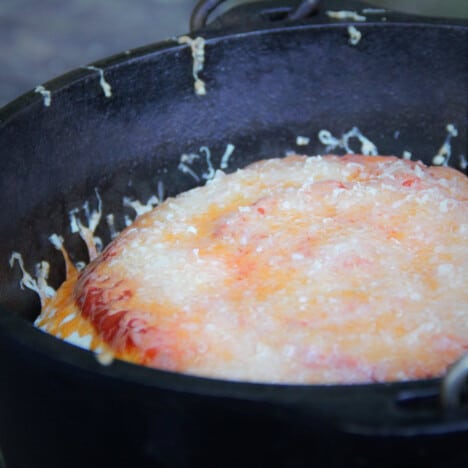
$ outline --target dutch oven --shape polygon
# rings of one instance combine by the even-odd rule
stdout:
[[[119,361],[103,367],[92,354],[37,330],[32,323],[40,310],[36,294],[19,288],[20,272],[7,266],[12,251],[22,251],[29,272],[43,258],[51,262],[51,283],[57,287],[64,276],[63,260],[47,239],[51,233],[70,233],[68,212],[87,200],[95,204],[95,188],[100,194],[105,211],[123,221],[122,196],[147,199],[161,180],[170,197],[197,184],[194,178],[178,169],[180,156],[209,146],[215,166],[229,142],[235,146],[229,171],[258,159],[284,155],[288,150],[317,155],[326,151],[317,134],[323,128],[338,136],[356,126],[377,145],[380,154],[402,154],[405,150],[428,165],[447,137],[446,126],[452,124],[459,132],[450,141],[452,155],[448,164],[463,172],[467,147],[468,29],[462,21],[423,18],[365,9],[370,5],[329,0],[318,6],[316,2],[261,2],[239,6],[205,26],[206,17],[220,2],[201,2],[193,15],[194,37],[205,37],[205,64],[200,76],[206,83],[206,96],[194,93],[191,48],[172,40],[120,54],[53,80],[15,100],[0,111],[0,191],[2,198],[0,233],[0,445],[8,468],[38,467],[309,466],[390,466],[420,463],[426,466],[468,466],[468,416],[466,400],[466,358],[450,369],[444,378],[394,383],[347,385],[282,385],[223,381],[150,369]],[[66,234],[73,260],[83,260],[85,254],[77,235]],[[344,8],[367,18],[338,21],[326,13]],[[349,43],[348,28],[352,24],[363,34],[356,46]],[[308,147],[296,146],[297,135],[311,137]],[[109,233],[103,228],[99,235],[109,241]]]

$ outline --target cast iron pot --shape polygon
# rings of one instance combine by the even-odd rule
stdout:
[[[448,164],[462,171],[467,147],[467,26],[388,13],[369,15],[366,22],[355,23],[363,37],[355,47],[348,43],[347,22],[336,23],[327,17],[326,10],[342,9],[343,3],[329,1],[307,17],[293,21],[289,16],[300,5],[296,2],[265,2],[240,7],[193,34],[206,37],[206,62],[200,76],[206,83],[207,95],[194,94],[190,48],[172,40],[125,53],[97,63],[112,91],[106,98],[97,69],[80,69],[43,85],[51,94],[51,101],[37,92],[27,93],[0,111],[1,192],[0,245],[0,444],[8,468],[38,467],[309,466],[390,466],[420,462],[428,466],[465,466],[468,462],[468,418],[464,388],[467,361],[461,361],[446,378],[400,383],[358,385],[277,385],[221,381],[155,370],[117,361],[106,367],[98,363],[94,355],[34,329],[32,322],[40,310],[36,294],[19,288],[20,272],[7,266],[12,251],[22,251],[27,269],[34,272],[34,264],[44,259],[52,263],[50,283],[56,287],[64,277],[63,260],[47,239],[51,233],[63,234],[74,261],[86,259],[78,236],[70,234],[69,211],[87,201],[93,205],[97,188],[106,213],[114,213],[119,227],[123,227],[123,195],[145,200],[164,183],[166,195],[174,195],[197,184],[194,177],[177,169],[182,153],[198,153],[203,145],[209,147],[215,167],[229,142],[235,146],[228,171],[257,159],[284,155],[289,149],[314,155],[326,152],[316,135],[323,128],[338,136],[356,126],[377,145],[380,154],[401,154],[405,150],[429,164],[446,138],[446,124],[455,125],[459,135],[451,139],[452,156]],[[295,146],[298,134],[312,138],[308,147]],[[206,169],[203,158],[192,170],[199,175]],[[361,11],[365,5],[346,3],[346,8]],[[109,241],[109,234],[104,225],[97,234]]]

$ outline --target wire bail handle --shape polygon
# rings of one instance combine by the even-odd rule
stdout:
[[[468,354],[465,354],[449,368],[445,376],[442,381],[441,396],[442,406],[449,412],[458,412],[467,403],[463,401],[464,394],[466,393],[468,386]]]
[[[201,29],[206,26],[207,20],[209,16],[218,6],[227,0],[200,0],[194,8],[190,20],[190,30],[195,31]],[[303,0],[298,6],[290,11],[286,19],[291,21],[305,18],[315,12],[318,8],[320,0]]]

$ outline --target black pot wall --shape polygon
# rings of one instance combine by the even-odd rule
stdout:
[[[121,378],[122,369],[102,373],[81,369],[62,363],[52,362],[39,353],[17,349],[14,354],[2,336],[0,351],[0,365],[7,380],[0,385],[1,413],[0,437],[9,468],[56,467],[183,467],[201,466],[208,467],[269,466],[288,467],[330,466],[393,467],[397,463],[412,465],[460,467],[468,463],[467,432],[462,430],[450,432],[448,421],[442,433],[426,434],[421,430],[405,435],[353,434],[333,426],[319,410],[309,411],[300,392],[290,394],[280,402],[272,402],[267,389],[263,398],[239,397],[234,386],[221,394],[216,383],[204,396],[185,384],[185,389],[158,387],[156,379],[148,379],[146,384]],[[351,397],[349,401],[365,418],[370,409],[367,403],[373,399],[363,390],[361,400]],[[331,404],[321,392],[315,402]],[[408,420],[416,419],[413,411]]]

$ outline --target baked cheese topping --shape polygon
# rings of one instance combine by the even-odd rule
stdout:
[[[37,326],[66,340],[72,335],[87,339],[86,346],[103,353],[107,364],[109,355],[152,367],[203,376],[244,381],[301,383],[346,383],[406,380],[438,376],[468,349],[468,177],[448,167],[426,167],[422,163],[390,157],[356,155],[315,157],[295,156],[258,162],[227,176],[219,170],[205,185],[168,199],[151,211],[145,211],[104,249],[81,273],[70,265],[68,278],[53,297],[45,297]]]

